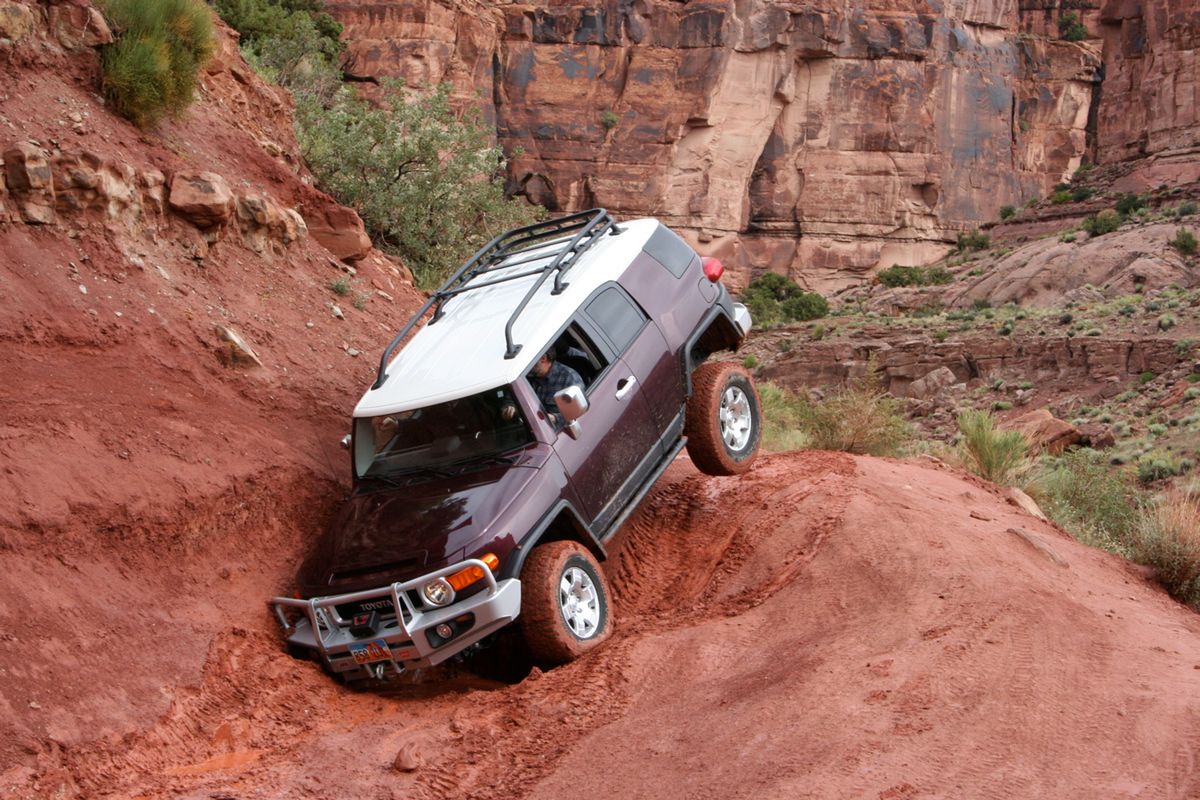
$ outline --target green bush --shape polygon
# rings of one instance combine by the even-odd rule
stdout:
[[[1131,555],[1131,541],[1138,522],[1139,493],[1129,482],[1125,473],[1110,470],[1103,455],[1091,449],[1078,449],[1046,461],[1043,468],[1031,483],[1029,490],[1045,513],[1081,542],[1127,556]]]
[[[911,429],[899,411],[899,403],[884,392],[873,359],[869,362],[867,376],[818,403],[812,403],[801,397],[798,413],[800,427],[813,448],[883,456],[899,454],[901,448],[911,437]]]
[[[1072,193],[1064,189],[1056,191],[1051,195],[1050,202],[1053,204],[1064,204],[1072,200]]]
[[[1001,220],[1007,220],[1016,215],[1016,208],[1012,205],[1002,205],[999,210],[999,215]]]
[[[1078,202],[1082,202],[1091,198],[1096,191],[1090,187],[1084,186],[1075,187],[1071,192],[1071,200]]]
[[[1017,431],[1000,431],[995,428],[996,419],[987,411],[967,410],[958,415],[957,422],[961,435],[959,452],[965,466],[984,479],[1003,485],[1011,485],[1030,468],[1027,454],[1029,443],[1025,436]]]
[[[1078,14],[1072,11],[1065,13],[1060,16],[1057,24],[1060,36],[1064,40],[1074,42],[1084,41],[1087,37],[1087,32],[1086,28],[1082,23]]]
[[[762,445],[767,451],[778,452],[803,449],[808,446],[809,440],[802,428],[803,411],[807,403],[785,388],[769,381],[758,383],[758,388],[762,406],[763,424]]]
[[[1120,196],[1115,205],[1116,211],[1123,216],[1127,216],[1133,212],[1145,207],[1145,200],[1141,196],[1131,193],[1125,193]]]
[[[953,275],[946,268],[939,266],[928,267],[895,265],[877,273],[877,277],[881,283],[888,287],[940,285],[950,283],[953,279]]]
[[[140,127],[152,126],[166,114],[179,114],[192,102],[200,69],[213,53],[215,46],[211,16],[207,6],[199,0],[158,0],[152,3],[141,0],[104,0],[101,7],[114,33],[114,42],[104,47],[101,56],[102,81],[104,94],[115,110]]]
[[[1177,323],[1176,319],[1173,315],[1165,314],[1158,318],[1157,322],[1157,326],[1161,331],[1166,331],[1174,327]]]
[[[1097,214],[1083,219],[1082,228],[1092,236],[1100,236],[1117,230],[1122,222],[1122,215],[1112,209],[1105,209]]]
[[[743,360],[742,365],[747,369],[756,369],[759,365],[759,360],[754,354],[748,354]]]
[[[1197,249],[1197,240],[1190,230],[1183,228],[1179,228],[1174,238],[1167,243],[1183,255],[1194,255]]]
[[[1145,485],[1182,474],[1190,469],[1192,465],[1190,461],[1165,451],[1155,450],[1139,458],[1136,465],[1138,481]]]
[[[610,130],[618,125],[620,121],[620,116],[611,110],[606,110],[601,113],[600,117],[601,123],[606,130]]]
[[[768,326],[796,321],[805,321],[823,317],[829,314],[829,304],[821,295],[807,291],[785,276],[768,272],[752,281],[746,289],[741,292],[740,297],[750,310],[756,325]]]
[[[990,247],[990,237],[976,230],[976,231],[958,233],[957,242],[957,247],[958,251],[963,252],[973,250],[982,250]]]
[[[1196,214],[1200,207],[1195,201],[1183,201],[1175,210],[1175,217],[1181,217]]]
[[[449,85],[443,84],[421,97],[407,93],[401,83],[390,81],[383,83],[377,105],[364,101],[347,88],[340,89],[329,107],[310,96],[297,98],[298,138],[306,161],[324,189],[359,212],[377,246],[404,259],[420,288],[433,288],[490,239],[494,232],[534,221],[541,209],[505,196],[501,175],[505,159],[499,147],[493,144],[475,109],[456,116],[449,102]]]

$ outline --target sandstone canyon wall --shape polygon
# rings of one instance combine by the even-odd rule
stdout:
[[[870,271],[897,263],[926,263],[944,254],[959,232],[996,218],[999,207],[1043,195],[1084,161],[1123,159],[1197,144],[1195,87],[1198,2],[1119,0],[821,0],[815,2],[622,0],[525,4],[438,0],[330,2],[328,6],[346,26],[354,76],[399,76],[413,83],[452,81],[463,100],[480,102],[510,152],[512,188],[556,212],[600,205],[624,216],[655,215],[685,231],[701,249],[724,258],[739,280],[767,269],[788,273],[811,287],[826,291],[861,281]],[[1068,7],[1082,16],[1091,37],[1075,44],[1059,38],[1057,20]]]

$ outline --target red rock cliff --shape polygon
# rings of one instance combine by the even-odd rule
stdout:
[[[1194,94],[1197,2],[1146,5],[1135,0],[1110,0],[1104,4],[1059,0],[823,0],[806,4],[749,0],[683,3],[652,0],[536,4],[369,0],[328,4],[347,29],[356,75],[398,75],[412,82],[451,80],[465,99],[477,93],[506,147],[522,149],[511,165],[515,188],[555,211],[603,205],[623,215],[654,214],[685,230],[707,251],[722,255],[741,275],[769,268],[789,272],[814,288],[829,289],[856,282],[874,268],[932,260],[962,231],[997,217],[998,208],[1043,194],[1087,158],[1122,159],[1197,142]],[[1092,38],[1076,44],[1059,39],[1057,24],[1063,5],[1077,8]]]

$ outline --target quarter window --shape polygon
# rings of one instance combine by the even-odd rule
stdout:
[[[586,313],[615,346],[618,353],[623,353],[632,342],[645,323],[646,318],[639,308],[616,287],[612,286],[604,290],[587,305]]]

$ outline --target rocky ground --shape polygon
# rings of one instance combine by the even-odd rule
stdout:
[[[146,640],[137,675],[108,659],[85,683],[132,698],[156,685],[152,715],[118,702],[97,713],[83,703],[63,708],[48,686],[16,714],[51,733],[26,732],[19,741],[30,751],[0,777],[5,796],[240,798],[271,797],[559,797],[585,783],[596,796],[661,797],[664,785],[687,797],[1004,797],[1019,796],[1191,797],[1200,787],[1192,758],[1200,729],[1200,623],[1118,558],[1087,548],[1007,503],[990,486],[935,466],[820,453],[769,456],[743,479],[709,479],[681,460],[622,533],[608,570],[620,624],[608,646],[577,663],[509,685],[482,679],[458,667],[435,671],[379,693],[347,691],[310,664],[287,659],[255,592],[270,593],[270,581],[251,572],[207,581],[162,582],[126,599],[121,620],[95,619],[91,637],[112,639],[153,612],[174,616],[179,635]],[[295,546],[286,536],[255,537],[260,564],[287,559]],[[80,591],[102,587],[105,577],[89,564],[73,577]],[[227,545],[242,532],[214,526],[209,535]],[[217,621],[195,647],[177,645]],[[194,615],[199,601],[211,603],[207,620]]]

